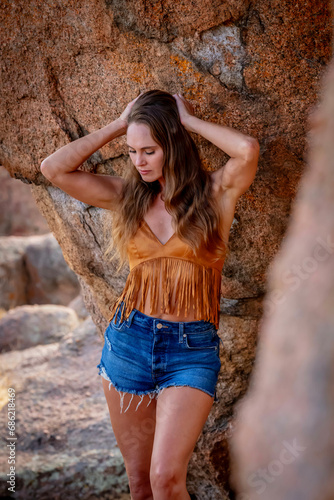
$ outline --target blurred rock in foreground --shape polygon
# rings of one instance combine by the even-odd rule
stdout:
[[[258,500],[262,499],[279,500],[333,500],[334,496],[334,273],[334,60],[324,80],[321,104],[310,121],[308,167],[295,203],[285,242],[275,260],[269,277],[265,311],[254,372],[247,395],[236,407],[237,422],[236,431],[231,441],[234,459],[234,484],[239,493],[238,500]]]

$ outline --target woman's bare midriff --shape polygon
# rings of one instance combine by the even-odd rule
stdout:
[[[156,318],[163,319],[168,321],[183,322],[196,321],[196,318],[194,317],[193,302],[191,302],[188,308],[187,315],[186,317],[185,308],[181,307],[179,315],[175,313],[168,313],[160,312],[160,302],[156,313],[150,313],[150,293],[148,293],[147,299],[144,307],[140,308],[140,304],[141,300],[140,293],[137,301],[135,308],[144,314]],[[176,300],[174,310],[178,311],[177,310],[177,302]]]
[[[187,316],[185,316],[185,312],[184,310],[180,310],[180,314],[178,315],[174,314],[160,313],[154,314],[150,314],[150,310],[149,305],[148,307],[146,303],[146,307],[141,311],[142,313],[152,317],[161,319],[169,321],[179,322],[183,322],[196,321],[192,310],[188,310]]]

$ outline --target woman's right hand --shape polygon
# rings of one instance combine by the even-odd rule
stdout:
[[[125,109],[120,116],[118,120],[124,122],[125,127],[127,128],[128,123],[127,122],[128,117],[130,113],[131,109],[133,105],[136,101],[143,93],[142,91],[142,93],[129,103],[128,104]]]
[[[188,125],[189,117],[191,120],[191,117],[195,116],[195,111],[193,105],[186,99],[180,94],[174,94],[173,96],[176,101],[180,118],[180,120],[182,124],[186,129],[190,131],[190,129]]]

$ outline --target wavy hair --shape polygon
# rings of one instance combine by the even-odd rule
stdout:
[[[181,123],[176,102],[172,94],[159,90],[150,90],[141,95],[134,104],[128,117],[128,125],[135,123],[146,124],[149,128],[153,139],[162,147],[164,155],[162,173],[165,180],[164,200],[166,210],[171,214],[176,235],[190,246],[196,256],[203,243],[206,247],[214,245],[217,259],[226,257],[228,250],[228,242],[223,239],[223,222],[217,205],[211,191],[212,187],[210,174],[203,168],[197,147],[190,134]],[[118,256],[119,261],[118,272],[127,261],[127,247],[130,240],[135,234],[146,213],[162,189],[158,180],[151,182],[144,181],[130,159],[130,166],[125,170],[123,187],[118,206],[112,213],[111,239],[104,255],[112,253],[111,261]]]

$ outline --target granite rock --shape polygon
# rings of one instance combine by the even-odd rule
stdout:
[[[41,344],[45,344],[54,343],[60,341],[65,334],[78,326],[80,322],[76,313],[72,308],[56,305],[26,305],[12,309],[6,314],[0,318],[0,351],[1,353],[13,350],[20,350]]]
[[[110,305],[124,287],[126,273],[116,274],[115,267],[103,259],[106,240],[102,233],[103,223],[110,214],[70,198],[44,178],[40,171],[41,161],[63,145],[105,125],[119,116],[128,102],[145,90],[156,88],[181,93],[192,102],[199,117],[233,127],[258,139],[261,147],[258,172],[252,186],[238,201],[230,234],[231,253],[224,265],[222,281],[222,314],[219,333],[225,344],[221,352],[223,368],[219,380],[219,403],[212,412],[189,465],[189,493],[209,500],[225,498],[234,491],[229,478],[229,447],[227,438],[233,429],[233,410],[236,402],[247,390],[256,351],[258,329],[270,266],[284,240],[292,205],[306,166],[305,150],[308,115],[316,104],[321,77],[331,58],[332,23],[329,3],[317,0],[291,2],[274,0],[270,2],[231,0],[225,2],[204,0],[173,2],[114,0],[56,4],[34,0],[28,4],[18,0],[15,4],[5,3],[2,7],[2,68],[6,75],[0,99],[1,162],[12,176],[31,183],[34,196],[69,265],[78,276],[84,301],[101,338],[107,325]],[[79,168],[92,172],[121,175],[128,163],[125,138],[121,137],[104,146]],[[205,167],[212,171],[224,165],[229,156],[194,134]]]
[[[50,304],[67,305],[80,291],[80,285],[74,272],[65,262],[61,248],[53,234],[49,233],[43,235],[21,236],[8,236],[0,237],[0,304],[5,311],[25,304]]]

